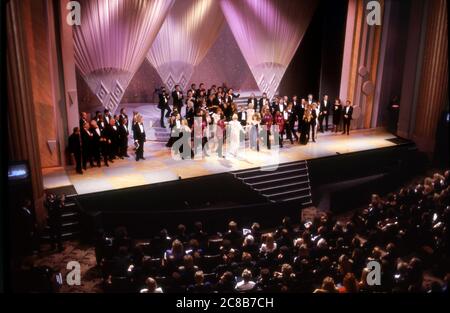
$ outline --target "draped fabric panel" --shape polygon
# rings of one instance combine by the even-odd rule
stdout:
[[[90,88],[96,95],[104,107],[114,112],[122,99],[123,94],[134,74],[144,59],[175,0],[81,0],[81,26],[74,26],[73,35],[74,39],[75,59],[77,66]]]
[[[267,92],[269,97],[275,95],[283,76],[299,45],[307,29],[317,5],[317,0],[303,0],[299,1],[281,0],[219,0],[223,13],[261,91]]]
[[[178,83],[184,90],[192,75],[195,66],[200,63],[217,38],[225,20],[220,7],[219,1],[215,0],[177,0],[171,10],[152,46],[147,55],[149,62],[155,67],[166,86],[171,89]]]

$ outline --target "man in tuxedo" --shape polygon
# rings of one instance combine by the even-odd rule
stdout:
[[[328,131],[328,118],[331,106],[331,105],[328,99],[328,95],[324,95],[324,96],[323,100],[319,103],[319,115],[318,119],[319,123],[319,130],[322,134],[324,132],[323,127],[323,123],[325,120],[325,131]]]
[[[236,94],[232,91],[234,91],[233,88],[229,88],[226,95],[226,99],[225,100],[227,104],[231,105],[233,103],[235,98],[239,98],[240,94]]]
[[[73,132],[69,137],[69,150],[70,154],[74,157],[76,165],[76,172],[79,174],[83,174],[82,169],[82,161],[81,159],[82,155],[82,151],[80,131],[79,127],[74,127]]]
[[[133,128],[133,137],[135,142],[136,148],[136,161],[139,161],[140,159],[145,160],[144,155],[143,157],[144,151],[144,144],[146,140],[146,136],[144,126],[142,121],[142,117],[139,113],[136,118],[136,122]]]
[[[125,124],[128,129],[128,115],[126,113],[125,108],[121,108],[120,110],[119,121],[120,124],[123,124],[123,121],[126,120],[126,124]]]
[[[189,91],[191,91],[192,95],[192,97],[196,99],[198,97],[198,93],[197,88],[195,83],[192,83],[190,88]]]
[[[306,100],[302,98],[300,102],[297,102],[297,98],[298,97],[294,96],[294,101],[296,104],[294,108],[294,111],[297,117],[298,123],[298,133],[300,133],[302,132],[303,122],[303,117],[305,112],[306,106]]]
[[[251,106],[254,110],[255,108],[255,112],[259,112],[258,107],[258,103],[256,102],[258,102],[256,98],[254,93],[251,93],[251,94],[247,101],[247,104],[250,109]]]
[[[128,146],[128,141],[129,131],[127,125],[128,125],[128,121],[125,117],[121,122],[118,128],[119,129],[118,134],[119,132],[119,156],[122,158],[126,157],[127,159],[129,156],[127,152]]]
[[[106,109],[105,108],[104,113],[103,119],[107,126],[109,124],[111,119],[113,119],[113,118],[109,110],[110,109]]]
[[[83,129],[83,125],[88,122],[87,119],[87,113],[85,112],[81,112],[80,114],[80,118],[79,125],[80,129]]]
[[[255,111],[261,113],[262,108],[266,105],[269,105],[269,99],[267,98],[267,94],[265,91],[262,95],[262,97],[259,101],[257,109],[255,106]]]
[[[238,113],[238,120],[241,124],[242,126],[246,126],[247,124],[247,113],[246,108],[241,108]]]
[[[183,94],[181,90],[179,85],[175,85],[175,88],[173,92],[172,91],[173,106],[174,110],[176,108],[179,113],[181,113],[181,109],[183,105]]]
[[[93,161],[92,144],[93,146],[93,134],[91,133],[89,123],[86,122],[83,126],[81,132],[82,154],[82,165],[84,170],[86,170],[87,164],[88,160],[92,168],[94,166]]]
[[[295,141],[298,141],[298,137],[295,131],[295,127],[296,115],[294,109],[293,104],[292,102],[288,104],[283,113],[283,117],[285,121],[287,139],[289,139],[292,145],[294,142],[293,137],[295,137]]]
[[[165,128],[164,121],[164,117],[167,118],[170,116],[171,111],[170,107],[168,103],[169,99],[169,96],[164,86],[161,88],[161,92],[159,94],[159,102],[158,107],[161,111],[161,116],[160,121],[161,127]],[[167,112],[165,115],[164,112],[167,111]]]
[[[109,161],[113,163],[114,162],[113,160],[118,156],[119,138],[118,128],[116,124],[116,120],[115,119],[111,119],[109,125],[107,125],[103,133],[107,140],[108,144],[108,151]]]
[[[349,135],[350,126],[352,118],[353,110],[353,108],[350,100],[348,100],[347,99],[345,108],[343,110],[343,120],[344,130],[342,134],[348,133],[346,134]]]
[[[91,120],[91,126],[90,131],[92,135],[92,141],[91,150],[94,160],[95,160],[98,167],[101,167],[101,156],[100,158],[101,153],[103,154],[105,165],[108,166],[108,160],[106,151],[104,150],[105,148],[104,138],[102,136],[102,132],[97,123],[94,119],[92,122]]]

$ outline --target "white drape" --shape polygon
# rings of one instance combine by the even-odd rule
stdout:
[[[273,96],[277,91],[282,78],[300,43],[305,33],[317,5],[317,0],[220,0],[223,13],[246,60],[261,91],[267,92],[269,97]]]
[[[184,90],[192,75],[195,66],[199,64],[216,40],[224,22],[224,18],[218,0],[177,0],[171,10],[151,48],[147,55],[149,62],[155,67],[163,81],[170,90],[174,85],[179,84]]]
[[[133,76],[144,59],[175,0],[81,0],[81,26],[74,26],[73,32],[76,64],[91,90],[96,94],[103,106],[114,112],[119,104],[125,90]]]

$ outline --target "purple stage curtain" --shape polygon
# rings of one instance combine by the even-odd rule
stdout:
[[[81,26],[74,26],[73,33],[76,65],[92,91],[96,94],[103,106],[115,112],[130,81],[144,59],[175,0],[81,0]]]
[[[194,67],[200,63],[216,40],[225,20],[220,7],[219,1],[215,0],[177,0],[171,10],[159,33],[147,55],[147,59],[153,65],[168,88],[171,89],[178,83],[184,90],[193,73]]]
[[[303,0],[299,1],[285,0],[220,0],[223,13],[242,52],[251,70],[261,92],[267,92],[269,97],[275,95],[284,74],[296,51],[306,31],[317,5],[317,0]]]

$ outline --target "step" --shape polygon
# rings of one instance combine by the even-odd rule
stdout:
[[[61,224],[61,228],[62,227],[78,226],[79,224],[79,222],[78,221],[74,221],[72,222],[66,222]]]
[[[64,218],[75,217],[79,215],[79,213],[77,212],[69,212],[61,214],[61,217]]]
[[[307,195],[294,197],[286,198],[285,198],[279,201],[286,202],[291,201],[295,201],[303,199],[309,199],[308,201],[308,202],[303,203],[301,204],[306,204],[312,201],[310,200],[311,196],[311,194]]]
[[[288,194],[296,193],[299,194],[303,194],[306,190],[307,192],[307,194],[310,195],[310,188],[304,188],[300,189],[295,189],[281,192],[271,193],[264,193],[265,196],[272,198],[274,198],[287,195]]]
[[[242,181],[252,186],[254,186],[258,184],[256,183],[274,182],[290,178],[297,178],[302,181],[304,181],[308,180],[308,174],[296,173],[292,173],[294,174],[290,175],[287,173],[274,173],[276,174],[265,176],[248,178],[244,179],[242,179]]]
[[[307,169],[297,169],[293,170],[285,170],[269,172],[260,172],[256,175],[246,176],[238,176],[238,178],[244,180],[257,179],[273,177],[273,176],[288,175],[294,176],[299,174],[302,173],[307,173]],[[288,177],[290,176],[285,176]]]
[[[286,181],[296,179],[305,179],[306,177],[306,180],[301,180],[301,182],[308,182],[309,184],[308,174],[301,174],[303,175],[298,175],[287,177],[269,180],[257,182],[252,183],[245,180],[244,181],[245,183],[253,188],[259,188],[256,186],[260,186],[266,184],[270,184],[278,182]]]
[[[264,193],[278,189],[289,188],[291,188],[295,186],[301,189],[306,187],[306,189],[309,189],[309,184],[306,182],[294,182],[290,183],[287,183],[285,184],[268,187],[262,188],[253,188],[256,190]]]
[[[265,182],[253,184],[252,187],[254,189],[260,191],[275,189],[276,189],[282,186],[289,187],[293,184],[298,184],[298,188],[303,188],[309,186],[309,181],[307,180],[300,180],[297,178],[281,178],[279,179],[278,179],[274,182]]]
[[[264,172],[266,172],[261,169],[269,169],[272,167],[276,167],[276,170],[282,169],[288,167],[294,166],[298,166],[299,168],[300,169],[307,168],[307,164],[306,161],[297,161],[299,162],[288,163],[284,163],[276,165],[269,165],[261,167],[246,170],[236,171],[232,174],[237,175],[251,173]]]

